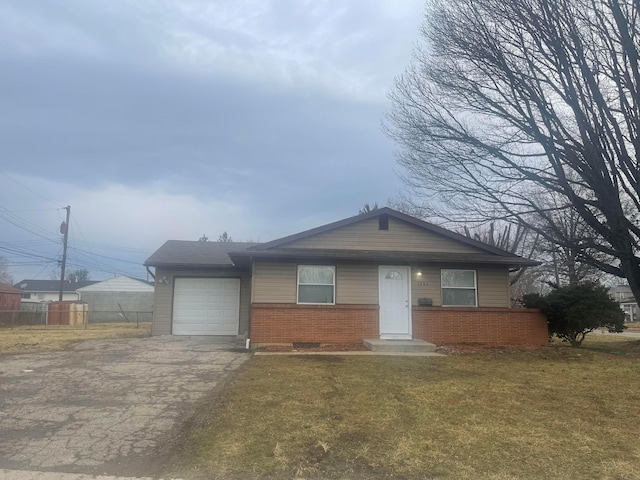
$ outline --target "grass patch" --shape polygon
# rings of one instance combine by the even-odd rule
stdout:
[[[330,356],[255,356],[247,368],[230,384],[224,393],[200,412],[200,423],[182,437],[184,448],[173,457],[178,459],[166,473],[184,478],[280,478],[511,479],[640,478],[640,448],[636,439],[640,426],[640,364],[635,356],[613,355],[609,351],[637,351],[637,341],[594,335],[582,350],[560,345],[529,351],[493,351],[442,358]]]
[[[628,337],[609,335],[589,334],[585,339],[582,348],[593,351],[637,358],[640,358],[640,338],[635,339]]]
[[[144,337],[150,335],[151,323],[140,323],[139,328],[134,324],[107,323],[109,324],[90,324],[87,328],[75,326],[23,326],[11,328],[0,328],[0,354],[15,353],[34,353],[61,350],[68,348],[71,344],[84,340],[92,340],[114,338]]]

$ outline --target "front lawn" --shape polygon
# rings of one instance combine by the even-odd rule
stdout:
[[[0,328],[0,354],[11,353],[33,353],[53,351],[66,349],[70,345],[83,340],[90,340],[118,338],[144,337],[150,335],[151,323],[141,323],[137,325],[133,323],[102,323],[83,326],[19,326],[11,328]]]
[[[195,424],[179,438],[181,445],[166,473],[187,478],[338,478],[513,479],[640,478],[640,341],[593,335],[582,350],[556,345],[532,351],[495,349],[473,354],[442,357],[302,356],[255,356],[248,367],[227,387],[224,393],[203,406]]]

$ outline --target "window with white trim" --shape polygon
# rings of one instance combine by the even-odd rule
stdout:
[[[302,304],[335,304],[335,266],[317,265],[299,265],[297,275],[297,303]]]
[[[477,307],[477,294],[476,271],[472,270],[441,269],[441,276],[442,306],[468,306]]]

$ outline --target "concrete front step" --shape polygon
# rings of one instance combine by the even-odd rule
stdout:
[[[436,350],[436,345],[419,339],[405,340],[370,339],[365,339],[363,342],[366,348],[372,351],[381,352],[401,352],[405,353],[412,352],[418,353],[433,352]]]

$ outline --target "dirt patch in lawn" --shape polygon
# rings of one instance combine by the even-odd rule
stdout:
[[[79,341],[114,338],[121,338],[144,337],[150,334],[151,323],[141,323],[137,326],[133,324],[120,324],[111,323],[107,324],[89,324],[87,328],[74,326],[23,326],[11,328],[0,328],[0,354],[33,353],[62,350]]]

